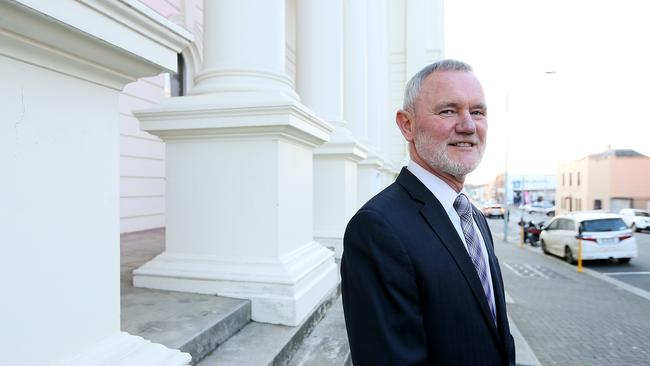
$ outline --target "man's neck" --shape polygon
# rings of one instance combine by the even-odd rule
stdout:
[[[412,160],[419,165],[424,169],[430,173],[434,175],[440,179],[448,185],[455,191],[459,193],[463,190],[465,177],[466,176],[458,177],[452,175],[433,168],[416,154],[416,155],[411,157]]]

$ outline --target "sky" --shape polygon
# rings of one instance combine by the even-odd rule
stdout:
[[[525,0],[445,0],[445,57],[459,59],[471,64],[485,89],[488,106],[488,143],[481,166],[467,177],[466,183],[477,184],[492,180],[507,169],[508,174],[555,174],[559,163],[580,159],[589,154],[603,151],[609,146],[615,149],[629,148],[650,156],[650,20],[650,2],[635,0],[600,1],[566,0],[529,1]]]

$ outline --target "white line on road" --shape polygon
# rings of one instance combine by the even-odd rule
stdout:
[[[640,271],[638,272],[601,272],[604,274],[610,276],[629,275],[650,275],[650,271]]]
[[[509,263],[503,262],[503,266],[504,265],[514,273],[518,276],[521,277],[523,277],[523,275],[522,275],[508,264]]]
[[[540,271],[539,271],[530,265],[528,264],[524,264],[524,266],[533,272],[537,273],[537,274],[543,278],[549,279],[549,276],[548,276]]]

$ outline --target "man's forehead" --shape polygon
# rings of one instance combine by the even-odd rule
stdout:
[[[476,99],[484,99],[484,94],[482,86],[480,82],[473,72],[467,71],[435,71],[426,78],[421,86],[420,94],[438,97],[445,96],[450,97],[455,96]]]

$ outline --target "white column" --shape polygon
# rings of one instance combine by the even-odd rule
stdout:
[[[433,36],[426,34],[427,26],[427,22],[433,14],[426,14],[426,2],[431,0],[407,0],[406,5],[406,80],[408,80],[421,69],[428,64],[427,60],[426,49],[427,36]]]
[[[386,125],[388,126],[387,132],[388,146],[388,158],[394,165],[399,170],[408,159],[407,146],[404,138],[396,125],[395,118],[396,111],[402,108],[405,85],[407,81],[406,76],[406,1],[396,2],[392,1],[388,3],[388,11],[391,15],[387,21],[389,45],[389,52],[390,98],[390,102],[388,105]]]
[[[380,184],[376,182],[377,169],[383,164],[383,160],[374,151],[369,137],[368,112],[368,34],[368,21],[367,17],[368,7],[367,0],[345,0],[343,9],[344,13],[344,117],[355,137],[370,150],[366,158],[358,163],[357,178],[357,207],[362,204],[379,191]]]
[[[362,143],[368,143],[367,108],[367,40],[366,36],[367,28],[366,0],[345,0],[344,5],[344,118],[348,121],[350,129]]]
[[[195,78],[196,86],[192,90],[192,94],[250,91],[279,92],[293,98],[297,98],[291,82],[285,72],[285,0],[269,0],[265,1],[253,0],[211,0],[204,2],[204,40],[203,69]]]
[[[380,169],[381,175],[381,183],[379,187],[383,188],[392,183],[394,164],[389,160],[388,141],[388,120],[394,120],[394,111],[389,111],[387,107],[390,103],[388,91],[390,78],[388,65],[389,65],[387,22],[388,17],[386,0],[375,0],[368,10],[368,73],[374,77],[368,79],[368,121],[370,142],[373,147],[369,156],[385,160]],[[390,129],[397,129],[397,126],[393,123]]]
[[[314,153],[314,236],[321,244],[334,249],[338,258],[342,252],[342,239],[347,223],[357,208],[357,163],[366,157],[366,148],[356,141],[347,127],[343,114],[343,0],[305,0],[298,3],[297,62],[297,87],[303,103],[310,108],[319,116],[334,125],[335,129],[329,142],[316,149]]]
[[[144,9],[139,9],[129,25],[149,35],[143,36],[121,22],[134,8],[120,2],[94,3],[25,1],[28,6],[18,2],[0,2],[0,78],[4,84],[0,92],[0,109],[3,115],[0,125],[0,163],[2,167],[0,221],[2,225],[0,267],[0,287],[4,296],[0,306],[0,342],[2,346],[1,365],[148,365],[189,365],[189,355],[120,331],[119,153],[118,104],[119,91],[129,82],[175,68],[176,53],[188,44],[188,33]]]
[[[284,72],[285,32],[285,0],[217,1],[205,1],[205,36],[204,53],[207,59],[192,96],[168,99],[156,108],[136,114],[145,130],[166,141],[167,211],[166,249],[164,253],[134,271],[134,284],[138,286],[252,299],[252,319],[262,322],[297,325],[336,287],[338,279],[333,253],[313,240],[313,150],[328,139],[333,128],[299,103]]]

